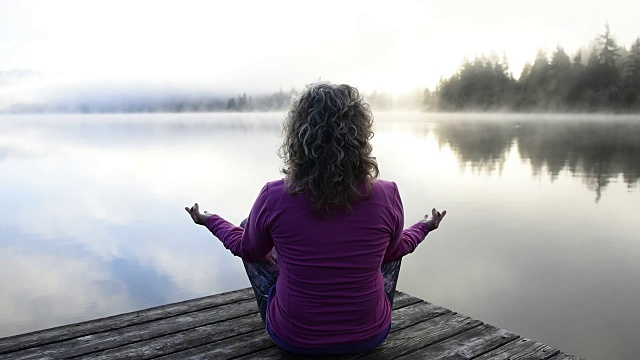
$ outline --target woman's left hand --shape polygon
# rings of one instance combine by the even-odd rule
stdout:
[[[206,211],[203,212],[205,213],[201,213],[199,209],[199,205],[196,203],[190,208],[185,206],[185,210],[189,213],[191,217],[194,222],[195,223],[199,225],[205,225],[205,222],[207,218],[211,216],[211,214]]]
[[[431,215],[426,214],[423,221],[428,224],[430,230],[434,230],[438,228],[440,223],[443,219],[447,212],[445,210],[441,213],[436,210],[437,209],[433,207]]]

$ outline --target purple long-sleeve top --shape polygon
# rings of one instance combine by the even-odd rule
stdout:
[[[275,245],[279,258],[280,274],[277,281],[275,295],[269,302],[267,317],[270,331],[289,344],[301,348],[313,348],[353,343],[370,339],[384,332],[390,326],[392,310],[390,302],[385,294],[381,266],[383,262],[394,261],[413,251],[429,232],[428,224],[420,222],[403,231],[404,217],[403,208],[397,186],[394,182],[379,180],[373,183],[370,198],[352,202],[352,210],[336,211],[327,216],[316,216],[311,211],[310,199],[304,194],[290,195],[283,180],[266,183],[251,209],[245,229],[238,227],[215,215],[207,219],[206,226],[235,255],[248,262],[254,262],[264,257]]]

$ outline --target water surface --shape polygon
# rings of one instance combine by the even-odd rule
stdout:
[[[622,116],[401,114],[377,114],[373,144],[383,178],[397,181],[403,199],[407,226],[420,219],[433,205],[450,213],[440,228],[403,262],[399,289],[454,310],[586,358],[635,359],[640,347],[635,338],[640,317],[640,222],[636,221],[640,210],[640,119]],[[263,183],[280,177],[280,160],[276,154],[283,114],[169,114],[0,116],[0,337],[249,286],[239,259],[233,257],[203,228],[193,225],[183,208],[194,202],[237,223],[244,219]]]

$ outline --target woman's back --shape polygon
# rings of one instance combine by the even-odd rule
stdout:
[[[270,183],[266,186],[269,212],[265,224],[272,237],[280,261],[280,274],[276,289],[276,295],[269,304],[268,322],[273,331],[279,334],[287,334],[283,339],[299,346],[303,344],[318,346],[362,340],[376,335],[389,326],[391,307],[384,291],[384,284],[380,267],[391,238],[398,228],[402,229],[401,210],[397,206],[395,184],[380,180],[373,184],[371,198],[354,202],[351,210],[337,210],[325,216],[314,215],[310,210],[309,199],[303,194],[291,195],[287,193],[283,180]]]

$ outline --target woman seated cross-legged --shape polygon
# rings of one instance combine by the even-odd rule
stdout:
[[[233,254],[242,258],[257,300],[259,310],[267,330],[274,342],[283,349],[294,353],[313,355],[359,353],[373,349],[385,341],[391,327],[392,305],[402,257],[413,251],[431,231],[436,230],[447,212],[434,209],[423,219],[403,231],[404,219],[403,207],[397,186],[394,182],[378,179],[379,172],[370,141],[373,135],[371,110],[353,86],[322,83],[310,85],[292,104],[284,125],[282,150],[284,179],[267,183],[260,192],[246,220],[237,227],[218,215],[200,211],[198,204],[185,208],[196,224],[206,226]]]

